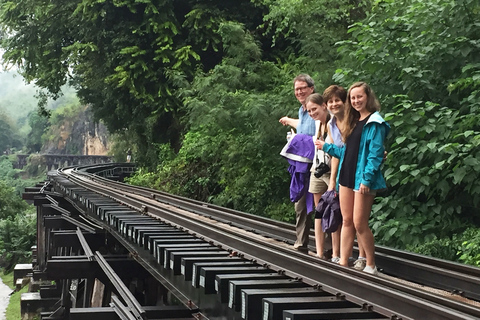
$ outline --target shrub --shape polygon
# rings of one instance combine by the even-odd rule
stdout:
[[[414,252],[439,258],[463,263],[475,266],[480,267],[480,229],[476,228],[468,228],[463,233],[455,234],[451,237],[432,240],[415,246],[409,246],[407,249]]]

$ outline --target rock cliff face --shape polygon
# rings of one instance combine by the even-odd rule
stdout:
[[[94,122],[92,114],[87,106],[80,109],[76,113],[64,118],[61,123],[53,124],[50,128],[48,133],[49,139],[44,144],[41,151],[42,153],[53,154],[97,155],[107,155],[109,150],[108,131],[102,123]]]

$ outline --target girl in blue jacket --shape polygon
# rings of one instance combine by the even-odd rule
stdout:
[[[340,205],[343,219],[341,235],[340,265],[348,266],[348,258],[352,253],[355,233],[366,254],[366,265],[363,271],[373,274],[377,274],[374,252],[374,238],[368,224],[371,211],[376,192],[386,188],[385,180],[381,172],[380,167],[384,157],[384,141],[389,131],[390,127],[379,114],[380,106],[379,102],[370,86],[364,82],[357,82],[352,85],[348,91],[345,115],[348,119],[342,131],[342,137],[345,143],[344,147],[340,147],[327,143],[320,146],[322,150],[340,159],[338,177]]]

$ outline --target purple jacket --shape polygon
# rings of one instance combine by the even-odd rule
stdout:
[[[340,210],[339,199],[334,190],[327,190],[322,196],[315,210],[317,215],[320,215],[322,220],[322,230],[325,232],[333,232],[337,231],[342,221],[341,211]]]
[[[310,170],[313,160],[315,152],[315,147],[313,143],[312,136],[305,134],[296,134],[285,146],[280,154],[286,158],[290,164],[288,170],[291,175],[290,194],[290,200],[293,202],[297,202],[304,195],[306,195],[307,210],[308,214],[314,210],[313,201],[313,195],[307,191],[308,189],[310,177]]]

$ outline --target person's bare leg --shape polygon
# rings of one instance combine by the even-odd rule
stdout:
[[[373,203],[375,196],[365,194],[355,193],[354,202],[353,219],[359,242],[365,253],[366,261],[367,259],[366,265],[375,268],[374,240],[373,233],[369,227],[368,223]]]
[[[364,258],[366,257],[365,252],[365,250],[364,250],[360,240],[357,235],[357,244],[359,253],[359,257],[363,257]]]
[[[353,189],[347,188],[340,185],[339,193],[340,207],[342,214],[342,225],[340,247],[340,264],[344,266],[348,266],[348,258],[351,256],[355,234],[355,230],[353,220],[353,216],[354,194]]]
[[[325,237],[324,233],[322,229],[321,219],[315,219],[315,241],[317,253],[317,257],[324,258],[324,249]]]
[[[332,245],[332,257],[340,257],[340,248],[341,230],[342,228],[341,224],[337,230],[337,231],[331,233]]]
[[[314,226],[315,234],[315,241],[317,253],[317,257],[324,258],[324,249],[325,237],[324,233],[322,229],[321,221],[321,217],[319,220],[316,216],[315,218],[315,222]],[[314,196],[314,201],[315,207],[316,207],[321,198],[322,193],[315,193]]]

